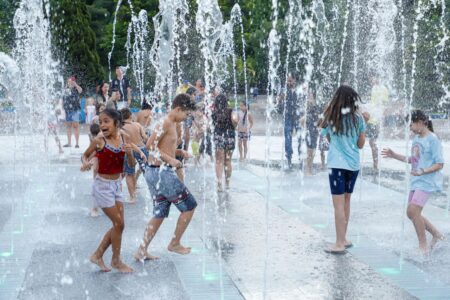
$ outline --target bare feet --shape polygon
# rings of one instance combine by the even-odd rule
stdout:
[[[347,240],[345,242],[345,248],[347,249],[353,247],[353,243],[351,241]]]
[[[160,258],[159,257],[151,255],[146,251],[144,251],[140,249],[134,254],[134,258],[139,261],[151,260],[155,260]]]
[[[134,197],[130,197],[127,199],[127,203],[131,204],[135,204],[136,202],[136,198]]]
[[[446,238],[442,235],[438,236],[433,236],[433,237],[430,243],[430,250],[431,250],[435,247],[438,242],[446,240],[444,239]]]
[[[111,266],[119,271],[119,272],[124,273],[130,273],[135,271],[130,267],[121,261],[120,260],[117,262],[111,262]]]
[[[335,254],[343,254],[347,253],[345,246],[338,246],[335,244],[333,244],[324,249],[324,250],[326,253]]]
[[[429,254],[429,250],[427,246],[426,247],[426,243],[425,245],[419,245],[419,249],[421,253],[425,256],[428,256]]]
[[[112,270],[108,268],[107,268],[102,258],[97,257],[94,253],[90,258],[90,261],[95,264],[98,265],[103,272],[109,272]]]
[[[184,255],[189,254],[191,251],[191,247],[185,247],[180,244],[176,245],[169,245],[168,248],[169,251]]]

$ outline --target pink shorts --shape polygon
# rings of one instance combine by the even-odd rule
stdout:
[[[408,204],[409,203],[410,204],[418,205],[416,206],[424,207],[424,206],[426,203],[431,194],[432,193],[420,190],[416,190],[414,191],[410,191]]]

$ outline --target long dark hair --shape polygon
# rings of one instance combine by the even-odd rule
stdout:
[[[102,97],[104,102],[106,102],[106,99],[104,95],[103,94],[103,87],[105,84],[109,84],[109,83],[105,81],[101,81],[103,82],[101,83],[98,91],[98,95]]]
[[[358,119],[357,112],[358,107],[357,102],[361,102],[360,96],[358,94],[354,89],[346,85],[341,85],[337,90],[325,111],[320,127],[325,128],[332,125],[332,130],[339,135],[343,135],[344,134],[348,136],[353,134],[353,128],[357,128]]]
[[[432,122],[426,114],[421,110],[413,110],[411,113],[411,122],[416,123],[414,122],[422,121],[427,127],[431,132],[434,132]]]
[[[221,128],[227,128],[229,124],[232,124],[231,117],[232,110],[228,108],[228,101],[225,95],[221,94],[220,94],[215,98],[214,105],[214,111],[212,115],[213,123],[214,121],[214,126]]]

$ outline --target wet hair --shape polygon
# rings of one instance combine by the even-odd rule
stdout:
[[[188,94],[182,93],[176,96],[173,101],[172,104],[171,108],[174,109],[178,107],[180,107],[181,110],[186,111],[190,111],[195,110],[195,104],[192,100],[191,102],[191,98]]]
[[[424,123],[431,132],[434,132],[433,125],[431,119],[421,110],[413,110],[411,113],[411,122],[415,123],[421,121]]]
[[[105,108],[100,114],[105,114],[109,117],[113,119],[114,123],[117,128],[120,128],[122,122],[122,118],[120,112],[114,109],[109,108]]]
[[[232,111],[228,106],[228,101],[227,97],[223,94],[219,94],[215,99],[214,104],[214,111],[212,115],[213,122],[215,127],[222,128],[228,128],[230,127],[232,123],[231,118]]]
[[[122,123],[125,119],[126,120],[132,117],[132,113],[130,109],[128,108],[123,108],[118,112],[120,112],[122,119]]]
[[[195,94],[196,92],[196,88],[192,87],[189,87],[186,92],[186,94],[191,95],[191,96]]]
[[[141,107],[141,110],[147,110],[147,109],[151,110],[153,109],[153,105],[150,103],[145,99],[144,98],[144,102],[143,100]]]
[[[358,94],[354,89],[346,85],[341,85],[337,90],[325,111],[323,115],[323,120],[320,125],[320,127],[325,128],[329,126],[332,126],[333,131],[339,135],[345,134],[347,136],[351,135],[353,131],[353,128],[357,128],[358,121],[357,112],[358,107],[357,102],[361,102],[360,96]]]
[[[92,136],[94,137],[98,135],[100,131],[100,127],[99,124],[94,123],[92,124],[91,124],[89,129]]]

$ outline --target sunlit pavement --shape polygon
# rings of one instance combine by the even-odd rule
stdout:
[[[13,147],[9,139],[9,146],[1,155],[0,193],[2,200],[0,216],[0,299],[65,299],[69,298],[110,299],[262,299],[264,295],[269,299],[446,299],[450,293],[450,255],[448,243],[443,243],[425,261],[416,251],[417,242],[413,227],[404,215],[405,195],[364,180],[359,180],[353,196],[349,235],[355,246],[346,255],[334,256],[324,253],[323,249],[334,238],[334,225],[326,172],[303,178],[299,171],[283,172],[277,169],[267,171],[262,167],[251,164],[235,164],[230,191],[222,193],[215,192],[212,167],[187,168],[187,185],[197,198],[199,205],[184,240],[185,244],[193,247],[193,253],[185,257],[166,252],[167,243],[171,238],[179,212],[173,209],[151,246],[152,253],[161,257],[160,261],[142,263],[134,262],[132,256],[140,241],[146,224],[151,215],[152,204],[144,181],[140,180],[139,199],[136,205],[126,204],[126,222],[122,252],[123,259],[137,271],[131,275],[123,275],[113,271],[107,274],[100,273],[87,259],[111,223],[106,217],[92,218],[87,215],[92,201],[90,194],[92,174],[79,172],[81,149],[71,148],[59,159],[53,148],[48,151],[49,163],[26,150],[31,147],[16,146],[15,157],[10,151]],[[423,212],[450,240],[449,217],[445,209],[430,204]],[[82,136],[81,150],[87,143],[87,136]],[[104,260],[109,263],[111,254],[109,249]],[[35,141],[31,148],[39,146]]]

